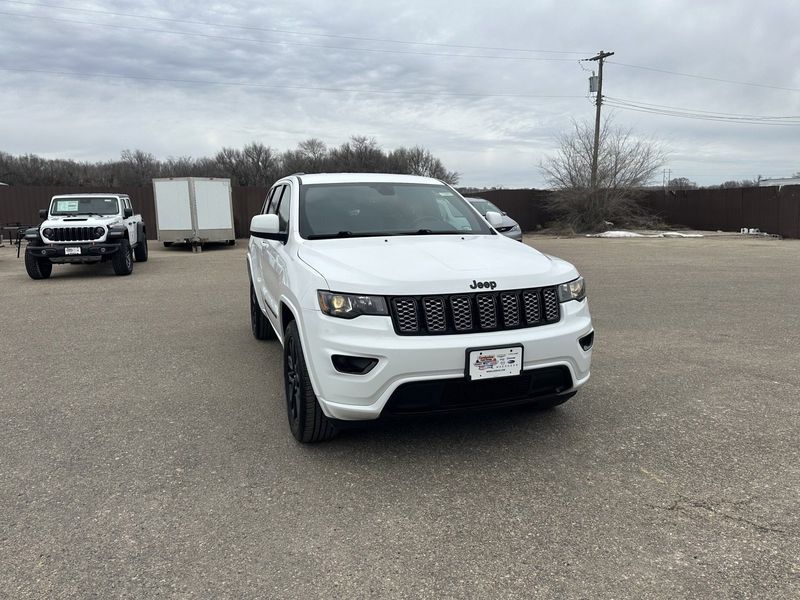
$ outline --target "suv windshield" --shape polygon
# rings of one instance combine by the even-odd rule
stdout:
[[[54,198],[51,208],[50,214],[54,216],[63,216],[83,214],[114,215],[119,213],[118,202],[117,198],[109,197],[73,197],[69,198]]]
[[[472,206],[476,208],[481,214],[485,216],[487,212],[492,211],[502,214],[501,210],[493,204],[487,200],[476,198],[470,198],[468,200]]]
[[[393,183],[347,183],[343,184],[314,184],[301,186],[299,210],[299,227],[301,237],[309,239],[403,235],[452,234],[478,234],[493,235],[492,230],[475,213],[460,196],[444,185]]]

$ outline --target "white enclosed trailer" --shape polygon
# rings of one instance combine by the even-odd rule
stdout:
[[[231,244],[235,243],[235,237],[230,179],[186,177],[157,179],[153,180],[158,239],[167,246],[177,243],[187,243],[199,250],[205,242],[225,242]]]

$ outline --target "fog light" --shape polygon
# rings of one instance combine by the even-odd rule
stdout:
[[[100,249],[100,253],[104,253],[106,252],[106,248],[102,247]]]
[[[45,255],[46,254],[46,250],[41,250],[40,253],[41,255]]]
[[[342,373],[362,375],[369,373],[374,368],[378,361],[377,359],[365,357],[361,357],[341,355],[332,355],[332,361],[333,365],[336,370]]]
[[[581,347],[584,351],[588,351],[592,348],[594,339],[594,333],[593,331],[578,340]]]

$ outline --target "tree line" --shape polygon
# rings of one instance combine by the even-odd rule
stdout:
[[[433,177],[455,185],[460,178],[457,172],[447,170],[441,160],[422,147],[402,147],[389,151],[384,151],[374,138],[363,136],[353,136],[339,146],[328,146],[321,140],[313,138],[300,142],[296,148],[281,152],[260,142],[253,141],[241,148],[222,148],[215,156],[195,158],[190,156],[172,157],[162,160],[143,150],[123,150],[119,160],[100,162],[83,162],[67,159],[49,159],[30,154],[16,156],[0,151],[0,182],[12,185],[33,185],[115,187],[142,186],[150,185],[152,178],[193,176],[230,178],[235,186],[269,186],[280,177],[297,172],[383,172]]]

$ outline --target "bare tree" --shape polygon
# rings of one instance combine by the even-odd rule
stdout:
[[[685,177],[680,177],[678,178],[674,178],[669,181],[667,185],[670,190],[680,190],[697,189],[697,184]]]
[[[577,231],[589,231],[602,229],[607,222],[635,224],[643,215],[642,210],[637,201],[642,192],[642,188],[652,181],[666,159],[666,154],[662,147],[653,141],[637,138],[632,131],[613,126],[608,118],[601,127],[598,160],[597,188],[591,189],[591,171],[594,136],[593,126],[585,122],[573,122],[573,130],[558,137],[559,148],[555,155],[543,161],[541,168],[546,178],[555,191],[549,203],[549,208],[555,216]]]
[[[395,173],[416,175],[430,177],[442,180],[453,185],[457,184],[460,175],[456,172],[447,170],[441,161],[422,147],[416,146],[410,149],[401,147],[389,153],[387,159],[388,171]]]

